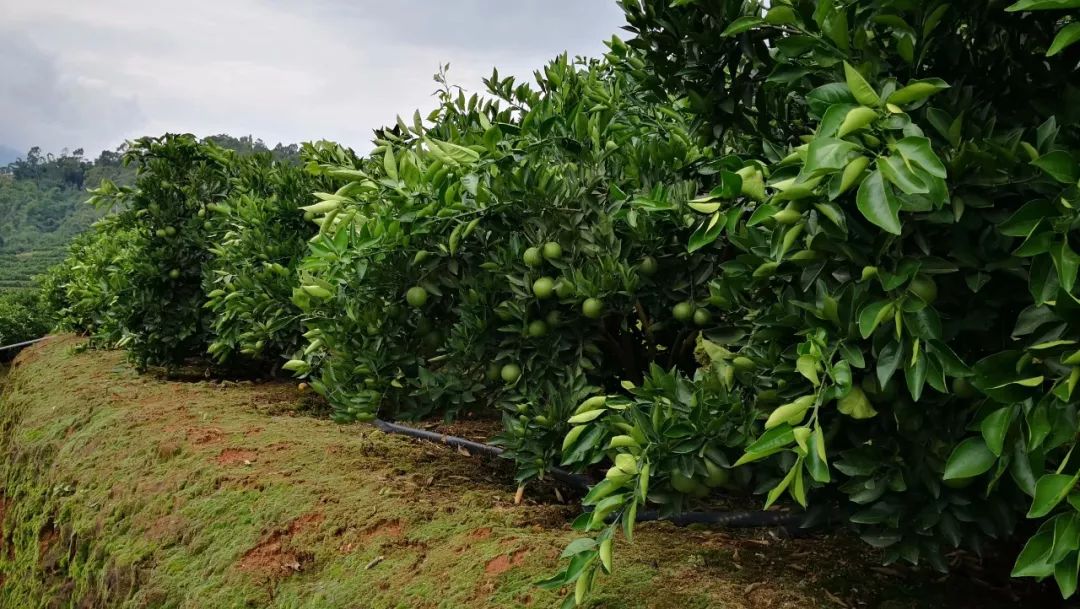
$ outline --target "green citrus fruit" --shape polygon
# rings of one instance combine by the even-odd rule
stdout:
[[[925,275],[916,275],[912,280],[908,287],[909,290],[923,301],[929,304],[936,300],[938,293],[938,289],[936,283],[929,277]]]
[[[542,337],[548,333],[548,325],[542,320],[533,320],[528,327],[528,334],[532,337]]]
[[[539,249],[535,247],[530,247],[523,253],[523,262],[530,267],[539,267],[543,262],[543,257]]]
[[[594,298],[587,298],[582,305],[582,312],[584,316],[590,319],[597,319],[601,317],[603,313],[603,303],[600,299]]]
[[[756,364],[751,358],[744,356],[737,356],[732,361],[732,365],[738,370],[742,372],[748,372],[752,371],[756,368]]]
[[[165,230],[163,229],[158,229],[155,233],[155,235],[159,238],[165,238],[167,234]]]
[[[693,321],[695,325],[704,326],[711,322],[712,316],[708,309],[700,308],[693,312]]]
[[[694,307],[692,303],[684,301],[677,304],[673,307],[672,312],[675,319],[681,322],[689,321],[694,316]]]
[[[574,285],[565,279],[559,279],[556,284],[555,289],[556,295],[560,298],[568,298],[574,294]]]
[[[406,300],[410,306],[419,308],[425,305],[428,299],[428,292],[422,287],[418,286],[414,286],[407,291],[406,296]]]
[[[545,321],[549,327],[554,327],[558,326],[561,322],[561,313],[557,310],[550,310],[545,317]]]
[[[726,308],[730,303],[730,302],[727,296],[719,291],[714,291],[710,293],[708,301],[713,306],[721,308]]]
[[[516,364],[505,364],[500,371],[500,375],[503,381],[507,383],[513,383],[517,381],[521,375],[522,372],[520,367]]]
[[[180,276],[180,270],[178,269],[172,269],[169,273],[169,277],[174,280],[179,278]]]
[[[498,364],[492,363],[488,367],[485,373],[485,378],[489,381],[493,381],[498,380],[500,376],[501,368]]]
[[[696,481],[691,478],[684,475],[680,472],[674,472],[671,477],[671,486],[677,491],[681,493],[688,494],[696,492],[699,485]]]
[[[303,214],[303,216],[304,220],[308,221],[312,221],[315,217],[315,213],[308,211]]]
[[[555,283],[553,279],[545,276],[538,279],[533,283],[532,289],[535,296],[539,299],[543,300],[551,297],[554,292]]]
[[[503,321],[509,321],[513,316],[510,306],[509,301],[503,301],[495,308],[495,313],[498,318]]]
[[[727,470],[714,463],[709,459],[705,459],[705,465],[708,475],[704,482],[706,486],[713,488],[727,484],[730,479],[730,474]]]
[[[543,257],[549,260],[555,260],[561,258],[563,253],[561,245],[556,242],[548,242],[543,245],[542,253]]]
[[[655,258],[648,256],[641,260],[638,269],[641,274],[645,276],[654,276],[658,269],[658,263]]]
[[[174,236],[177,232],[176,228],[172,226],[169,226],[164,229],[167,236]]]

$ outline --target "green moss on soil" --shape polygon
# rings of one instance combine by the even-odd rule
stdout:
[[[561,549],[576,535],[566,525],[576,512],[574,506],[531,502],[513,506],[514,489],[506,469],[438,447],[382,434],[368,426],[341,426],[305,415],[305,397],[288,384],[169,382],[133,373],[118,352],[79,352],[76,337],[57,337],[20,354],[0,398],[0,452],[4,457],[0,495],[0,608],[86,607],[356,609],[557,606],[559,595],[539,590],[532,583],[557,569]],[[615,575],[601,579],[592,607],[623,608],[930,607],[964,598],[965,591],[949,582],[932,584],[912,574],[895,575],[869,570],[875,559],[849,540],[832,538],[780,540],[766,530],[736,533],[681,530],[665,524],[641,525],[633,545],[619,544]],[[921,588],[916,599],[905,590]]]

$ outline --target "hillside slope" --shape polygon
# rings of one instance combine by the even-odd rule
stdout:
[[[0,485],[0,608],[89,607],[475,608],[557,606],[557,596],[531,585],[555,570],[561,549],[576,535],[566,526],[577,508],[555,504],[514,506],[510,473],[491,462],[382,433],[369,426],[341,426],[303,414],[306,399],[287,384],[171,382],[134,374],[118,352],[78,352],[79,338],[58,337],[25,351],[16,361],[0,400],[0,450],[4,457]],[[594,607],[706,608],[994,606],[961,578],[941,582],[873,569],[860,544],[834,538],[780,540],[768,531],[725,532],[676,529],[666,524],[642,524],[633,544],[619,548],[616,575],[602,579]]]

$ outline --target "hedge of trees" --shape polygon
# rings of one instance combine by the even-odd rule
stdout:
[[[621,0],[633,39],[612,39],[602,60],[552,60],[529,85],[492,73],[483,97],[443,84],[435,109],[376,132],[375,152],[363,158],[329,142],[303,146],[302,167],[234,153],[188,135],[135,141],[124,157],[139,170],[130,187],[104,183],[92,201],[116,209],[54,275],[46,297],[63,311],[64,324],[129,349],[139,366],[174,365],[208,354],[222,364],[270,371],[282,365],[326,397],[339,421],[422,417],[488,409],[502,413],[504,445],[523,484],[556,466],[607,473],[584,499],[583,537],[565,550],[566,568],[542,585],[572,588],[565,606],[582,603],[598,574],[611,570],[619,529],[630,539],[638,510],[686,511],[716,492],[759,493],[767,506],[783,499],[806,508],[808,522],[842,518],[890,561],[925,562],[945,570],[944,552],[1027,539],[1013,575],[1055,579],[1064,597],[1074,594],[1080,557],[1080,465],[1072,457],[1076,441],[1080,345],[1076,239],[1080,218],[1080,108],[1077,0],[959,3],[936,0],[773,1],[768,9],[747,0]]]

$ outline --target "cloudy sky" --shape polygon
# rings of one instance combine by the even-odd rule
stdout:
[[[605,50],[602,41],[617,32],[623,21],[615,0],[21,0],[0,0],[0,145],[23,151],[36,144],[49,151],[84,147],[89,155],[118,146],[125,138],[168,132],[250,134],[271,144],[330,138],[366,151],[372,129],[393,122],[395,115],[411,116],[413,109],[431,109],[432,76],[440,63],[451,63],[450,79],[475,92],[494,66],[502,73],[526,77],[556,53],[597,56]]]

